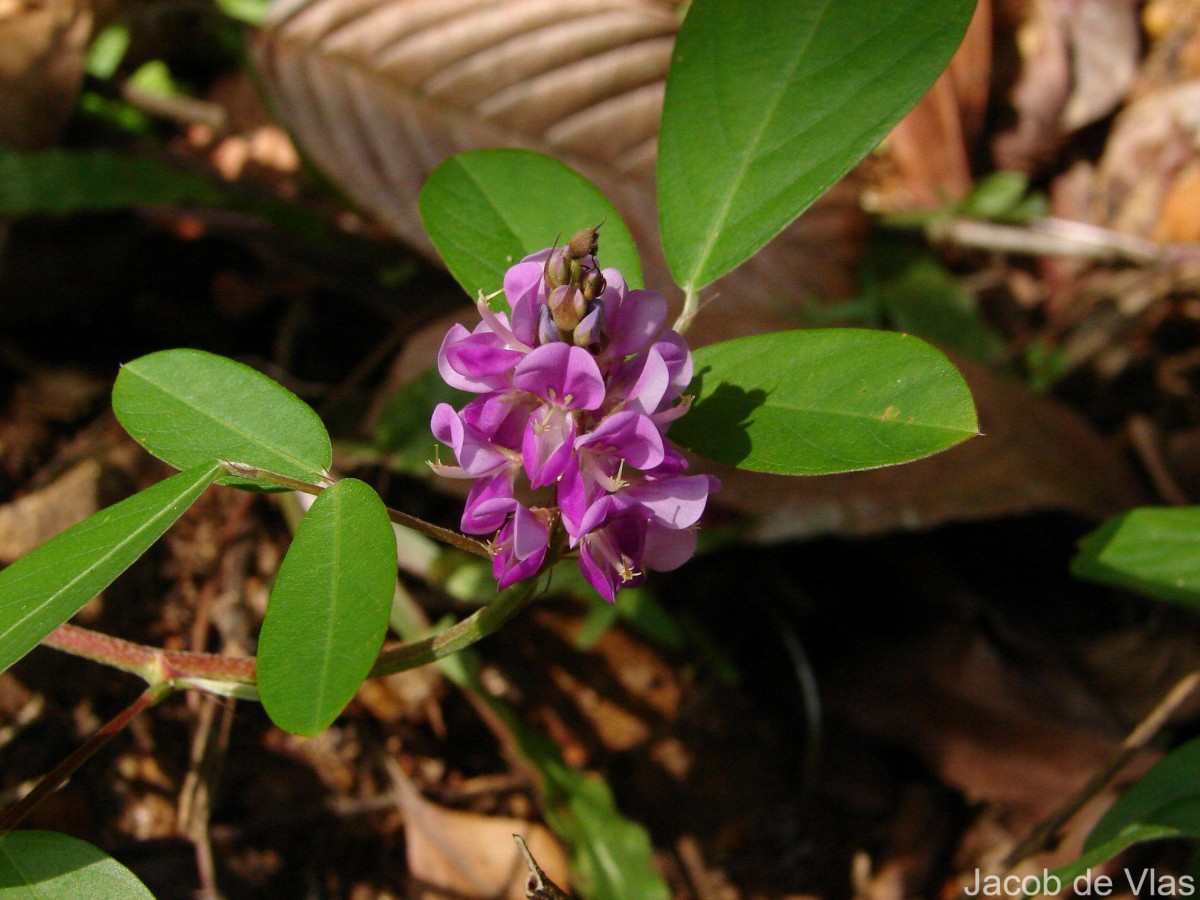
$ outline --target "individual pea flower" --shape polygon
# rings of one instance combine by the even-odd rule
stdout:
[[[437,406],[431,424],[436,438],[453,450],[457,465],[430,464],[441,475],[476,480],[466,500],[461,526],[467,534],[492,534],[493,573],[501,589],[533,575],[554,561],[549,552],[575,556],[586,580],[610,602],[621,588],[642,582],[647,568],[665,572],[682,564],[695,552],[697,523],[718,480],[709,475],[687,475],[688,461],[665,437],[672,423],[689,409],[691,398],[684,394],[694,372],[689,348],[681,335],[665,327],[667,303],[658,292],[629,289],[619,271],[597,266],[598,230],[586,228],[566,244],[530,255],[506,271],[502,289],[509,312],[495,312],[483,296],[476,302],[482,322],[472,331],[461,325],[452,326],[439,351],[438,368],[449,385],[479,395],[459,412],[447,404]],[[542,506],[525,505],[531,493]]]

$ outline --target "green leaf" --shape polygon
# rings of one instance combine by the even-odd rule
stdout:
[[[944,450],[978,433],[974,406],[964,379],[943,354],[914,337],[889,332],[849,329],[789,331],[741,338],[705,347],[693,352],[697,376],[689,391],[698,397],[691,411],[673,426],[670,437],[684,447],[712,459],[746,469],[777,474],[808,475],[860,470],[907,462]]]
[[[659,142],[658,173],[659,215],[666,257],[676,281],[686,289],[699,290],[743,262],[775,236],[874,147],[932,84],[960,43],[975,6],[975,0],[813,0],[801,4],[795,0],[694,0],[676,42],[668,78]]]
[[[1105,887],[1103,883],[1099,883],[1089,873],[1092,868],[1101,865],[1135,844],[1184,837],[1178,829],[1165,826],[1133,824],[1128,826],[1108,841],[1086,850],[1079,858],[1052,871],[1047,878],[1042,879],[1039,892],[1055,896],[1062,894],[1079,879],[1080,888],[1090,888],[1098,896],[1106,895],[1099,892],[1113,886],[1124,887],[1123,879],[1117,878]]]
[[[113,390],[113,408],[121,424],[148,452],[181,470],[211,459],[240,462],[309,482],[317,481],[333,461],[329,436],[317,414],[295,395],[266,376],[238,362],[199,350],[175,349],[149,354],[123,366]],[[260,487],[256,482],[224,475],[221,484]]]
[[[225,205],[227,199],[204,178],[175,168],[155,159],[139,159],[101,150],[76,152],[58,149],[26,154],[0,149],[0,215],[57,214],[120,209],[132,206],[168,206],[192,203],[213,206]]]
[[[44,544],[0,572],[0,672],[8,668],[109,585],[137,559],[181,516],[221,471],[220,465],[211,461],[174,476],[97,513]]]
[[[1072,573],[1078,577],[1140,592],[1159,599],[1200,607],[1200,507],[1163,508],[1145,507],[1114,517],[1081,540],[1078,553],[1072,562]]]
[[[0,839],[0,900],[43,900],[49,898],[85,897],[89,900],[135,900],[139,898],[154,900],[153,895],[133,873],[91,844],[56,832],[24,830],[10,833]]]
[[[481,290],[487,295],[501,288],[505,271],[526,255],[556,244],[563,246],[576,231],[601,224],[598,258],[602,267],[617,267],[631,288],[641,288],[642,274],[634,241],[618,212],[596,187],[568,167],[539,153],[510,149],[493,149],[461,153],[446,160],[432,173],[422,189],[419,200],[420,214],[430,237],[452,274],[473,299]]]
[[[385,637],[396,576],[396,539],[386,508],[369,484],[346,478],[321,493],[301,522],[272,590],[259,641],[257,678],[261,701],[274,723],[292,733],[312,736],[330,724],[348,703],[375,662]]]

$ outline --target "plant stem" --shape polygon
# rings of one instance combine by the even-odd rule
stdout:
[[[491,560],[491,555],[486,545],[479,541],[456,532],[433,524],[398,510],[387,507],[388,514],[392,522],[405,526],[476,556]],[[228,474],[286,488],[316,496],[325,490],[325,486],[310,483],[244,463],[221,460]]]
[[[424,665],[466,649],[496,631],[531,602],[537,591],[537,577],[528,580],[524,588],[505,591],[466,619],[436,634],[419,640],[403,643],[383,651],[368,676],[375,677],[390,674]]]
[[[68,624],[59,627],[43,641],[46,646],[137,675],[154,687],[173,689],[192,688],[219,695],[231,695],[255,700],[255,659],[225,657],[211,654],[163,650],[118,639]],[[368,677],[377,677],[421,666],[453,654],[474,644],[493,633],[530,603],[537,590],[536,579],[531,579],[525,588],[506,591],[462,621],[434,635],[388,648],[381,653]]]
[[[682,335],[686,332],[699,309],[699,292],[689,285],[685,289],[685,295],[684,304],[680,314],[673,325],[673,330]]]
[[[134,716],[157,703],[172,692],[173,688],[168,683],[151,685],[128,707],[94,734],[82,745],[38,781],[34,788],[0,817],[0,837],[17,827],[34,808],[51,793],[61,787],[82,764],[93,756],[125,727]]]

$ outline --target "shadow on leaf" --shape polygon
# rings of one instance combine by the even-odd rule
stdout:
[[[753,413],[766,402],[768,393],[761,389],[746,390],[728,382],[721,382],[710,392],[704,382],[711,377],[711,369],[707,367],[695,375],[688,392],[699,398],[690,412],[673,427],[670,436],[676,443],[696,453],[722,463],[737,465],[748,457],[752,450],[750,428],[754,423]]]

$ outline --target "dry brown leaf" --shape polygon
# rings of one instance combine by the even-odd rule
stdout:
[[[994,151],[999,168],[1033,172],[1052,159],[1068,135],[1114,111],[1132,85],[1136,72],[1139,49],[1139,32],[1135,0],[1031,0],[1015,35],[1022,68],[1011,98],[1018,117],[1017,126],[995,138]]]
[[[1119,230],[1144,236],[1153,236],[1160,227],[1164,206],[1179,177],[1200,160],[1200,79],[1149,93],[1124,110],[1116,119],[1098,169],[1097,186],[1098,217],[1102,223]],[[1189,225],[1180,225],[1185,234]]]
[[[658,128],[667,67],[679,21],[675,5],[661,0],[597,0],[567,16],[559,0],[317,0],[276,3],[269,22],[256,40],[256,61],[273,105],[305,153],[358,203],[411,245],[436,259],[416,211],[419,188],[433,168],[452,153],[489,146],[519,146],[557,157],[594,181],[621,211],[642,251],[647,285],[666,291],[671,284],[659,244],[653,180]],[[841,193],[824,200],[747,265],[716,285],[732,309],[754,309],[808,292],[827,297],[847,294],[852,287],[852,270],[865,221],[854,194]]]
[[[1127,726],[1119,721],[1059,652],[1032,634],[1005,633],[1010,626],[995,621],[982,628],[970,600],[940,609],[929,625],[899,641],[894,631],[878,632],[854,643],[837,673],[825,679],[827,709],[832,717],[846,716],[857,730],[917,751],[947,784],[962,792],[969,802],[996,804],[1016,828],[1018,836],[1056,810],[1117,752]],[[1153,755],[1145,753],[1135,768],[1144,768]]]
[[[986,111],[991,64],[992,25],[991,0],[980,0],[963,42],[947,68],[917,105],[890,133],[884,147],[896,165],[902,184],[901,189],[909,207],[934,208],[962,198],[972,187],[969,157],[972,145],[978,137]],[[885,200],[887,208],[901,207],[901,201]]]
[[[0,7],[0,146],[27,151],[53,146],[73,106],[83,80],[85,51],[92,30],[92,8],[86,0],[15,0]]]
[[[41,544],[96,512],[99,507],[99,482],[101,467],[95,460],[88,460],[74,467],[50,484],[0,508],[0,563],[9,564]]]
[[[513,838],[516,833],[524,838],[533,857],[551,880],[566,889],[568,885],[569,866],[562,846],[544,826],[513,818],[488,816],[444,808],[426,800],[408,780],[397,772],[398,795],[404,818],[406,855],[410,873],[417,883],[411,896],[420,900],[448,897],[510,898],[514,900],[524,900],[528,869]]]

